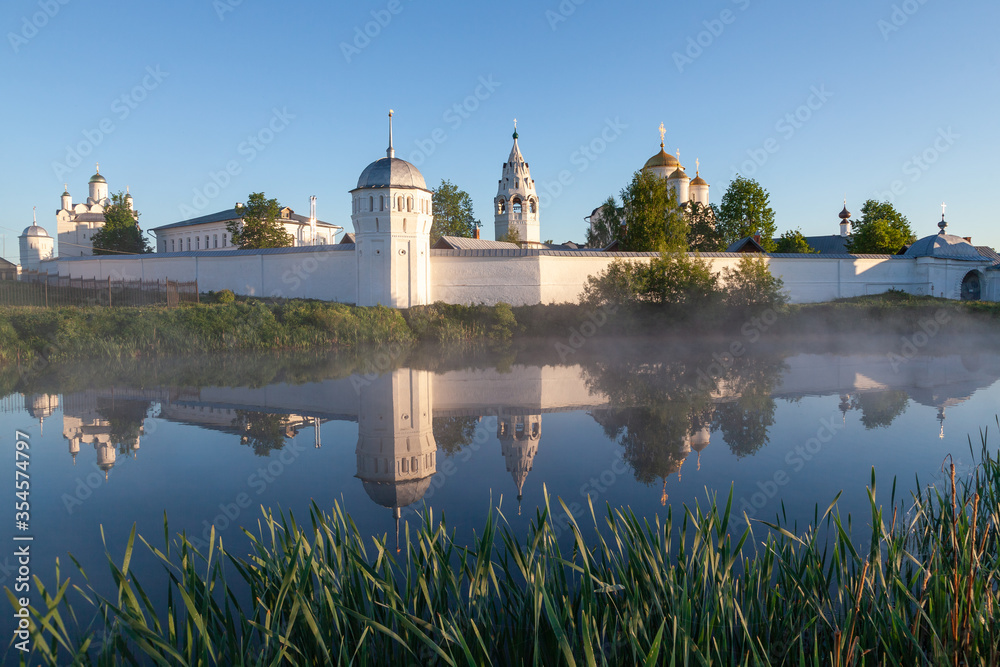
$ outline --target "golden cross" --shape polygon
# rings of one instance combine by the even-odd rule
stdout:
[[[659,131],[661,138],[661,148],[665,140],[665,132],[666,132],[664,124],[662,122],[659,126]]]
[[[95,163],[96,168],[96,172],[99,173],[99,162]]]
[[[700,172],[700,160],[698,159],[696,159],[696,174],[699,174]]]
[[[946,208],[947,205],[944,203],[942,203],[942,217],[944,217],[945,216]]]

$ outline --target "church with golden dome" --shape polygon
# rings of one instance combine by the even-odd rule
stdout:
[[[696,160],[696,176],[692,180],[680,160],[680,151],[678,150],[675,156],[665,152],[665,126],[661,123],[659,127],[661,139],[659,152],[648,159],[641,170],[652,173],[666,180],[671,190],[679,203],[684,204],[690,202],[705,206],[709,206],[709,185],[700,175],[700,161]]]

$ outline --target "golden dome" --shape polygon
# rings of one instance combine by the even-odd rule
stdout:
[[[666,153],[662,143],[660,152],[649,159],[645,164],[643,170],[660,167],[666,167],[676,169],[681,166],[676,157]]]

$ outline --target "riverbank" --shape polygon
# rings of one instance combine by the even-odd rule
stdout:
[[[292,300],[275,303],[259,300],[242,300],[232,303],[201,303],[172,308],[154,306],[127,308],[85,307],[42,308],[26,307],[0,309],[0,363],[15,363],[22,368],[53,361],[84,359],[113,359],[213,353],[350,349],[371,345],[410,345],[420,342],[505,346],[518,339],[559,338],[571,350],[593,337],[694,335],[759,339],[784,336],[811,336],[844,333],[935,336],[944,329],[950,334],[992,334],[1000,317],[1000,304],[960,302],[896,293],[825,303],[735,312],[718,307],[694,310],[652,306],[591,309],[571,304],[540,306],[459,306],[440,303],[402,311],[383,307],[365,308],[325,302]]]
[[[704,665],[851,664],[996,664],[1000,656],[1000,598],[995,586],[1000,574],[996,509],[1000,503],[1000,464],[983,435],[978,465],[970,476],[957,476],[954,465],[931,487],[916,482],[911,494],[897,494],[894,481],[886,508],[877,503],[875,471],[869,481],[870,517],[841,519],[835,503],[818,507],[809,527],[746,520],[733,505],[733,495],[647,521],[627,510],[608,507],[577,520],[560,500],[548,497],[525,534],[514,534],[498,509],[489,515],[473,544],[460,544],[444,521],[426,512],[418,528],[406,531],[400,553],[386,539],[362,535],[344,507],[312,508],[306,521],[265,509],[249,555],[228,553],[217,543],[199,552],[184,535],[171,536],[165,520],[163,546],[137,545],[134,527],[127,544],[107,555],[117,590],[95,591],[74,568],[57,570],[55,586],[37,591],[40,602],[31,612],[31,664],[105,664],[127,655],[139,663],[251,664],[287,661],[296,664],[540,664],[679,664],[695,656]],[[137,547],[163,562],[171,580],[141,582],[129,568]],[[572,551],[561,550],[559,536],[567,528],[575,539]],[[167,586],[165,609],[149,600]],[[102,626],[76,626],[92,614]],[[550,519],[564,513],[569,523],[564,527]]]

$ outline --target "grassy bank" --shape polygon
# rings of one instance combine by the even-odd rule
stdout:
[[[129,566],[136,545],[134,529],[124,554],[107,557],[118,589],[107,596],[90,589],[81,575],[61,579],[49,590],[36,580],[42,602],[33,612],[33,664],[255,664],[543,664],[888,665],[997,664],[1000,659],[998,528],[1000,521],[1000,465],[982,437],[981,462],[969,479],[946,478],[935,487],[918,487],[909,500],[897,502],[894,484],[889,508],[876,504],[874,471],[870,484],[871,512],[868,526],[851,536],[851,522],[842,520],[833,504],[802,531],[788,525],[756,523],[751,527],[732,512],[732,497],[650,521],[610,507],[571,527],[574,545],[561,550],[548,499],[526,535],[513,535],[500,513],[491,514],[472,544],[458,544],[443,522],[428,514],[397,555],[383,540],[362,536],[341,506],[325,512],[314,506],[306,523],[265,511],[248,558],[215,548],[201,554],[181,535],[156,548],[139,538],[169,571],[168,610],[156,610]],[[91,646],[88,631],[71,623],[95,610],[108,635],[102,647]],[[235,578],[244,580],[251,594],[245,599],[228,587]]]
[[[960,302],[894,293],[883,295],[825,303],[781,307],[777,309],[738,309],[647,305],[596,309],[570,304],[538,306],[463,306],[438,303],[402,311],[383,307],[365,308],[325,302],[294,300],[273,303],[257,300],[189,305],[171,309],[156,306],[129,308],[84,307],[44,308],[0,308],[0,363],[18,362],[22,367],[43,360],[130,358],[222,352],[345,349],[368,345],[410,344],[414,342],[506,344],[515,339],[554,337],[572,341],[574,336],[740,336],[748,325],[762,336],[807,336],[837,334],[912,334],[922,322],[937,320],[952,334],[993,332],[1000,317],[1000,304]]]

